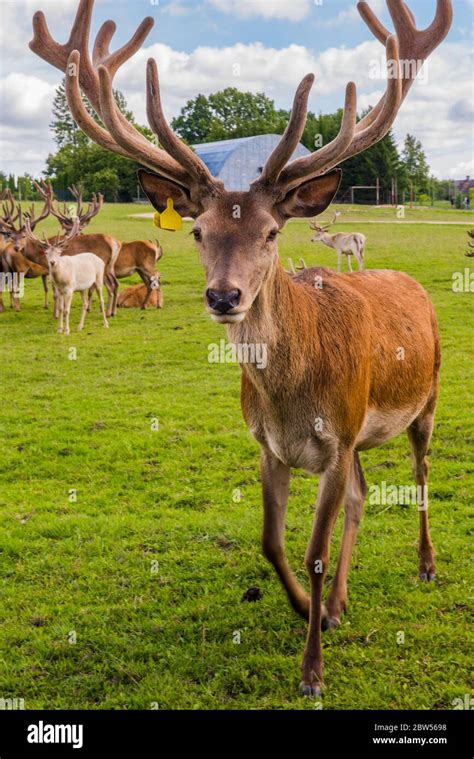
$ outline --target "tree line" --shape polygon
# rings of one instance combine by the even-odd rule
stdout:
[[[136,171],[139,164],[109,152],[93,143],[76,125],[69,112],[63,80],[56,93],[53,104],[51,127],[57,147],[56,152],[48,156],[45,175],[52,183],[58,198],[66,199],[68,186],[75,184],[81,187],[86,197],[95,192],[102,192],[108,202],[129,202],[138,194]],[[207,142],[265,134],[282,134],[289,119],[289,110],[275,108],[274,101],[262,93],[241,92],[235,88],[227,88],[208,96],[200,95],[186,103],[177,117],[172,120],[172,128],[189,145]],[[431,175],[421,143],[411,134],[406,135],[403,151],[400,155],[391,130],[385,138],[365,152],[350,159],[343,164],[343,177],[338,199],[346,199],[350,187],[380,183],[380,202],[390,202],[392,180],[396,180],[398,202],[407,202],[411,199],[424,203],[434,199],[448,199],[450,191],[449,183],[436,180]],[[326,114],[309,112],[301,143],[312,151],[332,140],[339,131],[343,112],[341,108],[334,113]],[[36,199],[31,177],[26,174],[19,178],[0,172],[0,188],[8,187],[23,199]],[[122,93],[117,90],[113,93],[120,110],[146,137],[156,143],[156,138],[148,128],[137,124]],[[354,196],[361,202],[375,202],[374,190],[361,191]],[[91,117],[101,122],[85,98],[84,103]]]

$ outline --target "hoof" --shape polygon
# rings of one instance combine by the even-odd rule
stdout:
[[[322,692],[322,688],[321,684],[315,684],[311,685],[304,682],[300,682],[299,688],[301,695],[309,697],[315,697],[320,696]]]
[[[419,577],[422,582],[429,582],[435,579],[436,575],[435,571],[431,571],[427,572],[420,572]]]

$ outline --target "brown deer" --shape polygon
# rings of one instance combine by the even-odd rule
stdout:
[[[144,285],[134,291],[135,295],[134,300],[138,297],[138,293],[143,293],[142,301],[139,306],[145,310],[155,290],[156,293],[160,288],[159,274],[156,270],[156,263],[161,259],[163,252],[158,240],[154,244],[152,241],[138,240],[140,241],[123,242],[115,265],[115,277],[119,279],[131,276],[136,272],[140,275]],[[159,298],[153,297],[156,307],[163,307],[157,303]],[[124,299],[119,297],[119,305],[124,305]]]
[[[257,178],[246,192],[227,191],[195,153],[174,134],[163,115],[156,62],[147,61],[147,109],[150,125],[162,147],[149,143],[121,113],[114,99],[112,85],[115,72],[141,45],[154,22],[145,18],[131,40],[113,54],[108,49],[116,24],[107,20],[97,32],[92,61],[87,50],[93,0],[81,0],[68,42],[62,46],[51,38],[42,12],[34,14],[31,50],[66,73],[67,99],[75,122],[98,144],[147,166],[154,171],[139,170],[140,184],[156,209],[162,212],[169,197],[181,215],[194,217],[193,232],[206,274],[205,307],[215,322],[226,324],[230,341],[236,344],[266,344],[268,357],[264,370],[251,363],[242,363],[242,407],[246,422],[260,446],[264,512],[263,549],[276,570],[296,611],[309,620],[302,670],[301,690],[305,695],[319,694],[324,679],[320,630],[338,625],[347,603],[347,577],[366,489],[358,452],[382,444],[406,429],[413,451],[415,480],[420,487],[426,485],[428,466],[426,461],[438,390],[440,351],[435,312],[423,287],[402,272],[370,271],[342,274],[322,269],[307,269],[294,279],[286,274],[278,258],[278,234],[290,218],[316,216],[329,206],[339,186],[342,171],[333,167],[379,141],[388,132],[413,80],[404,76],[399,60],[424,61],[449,31],[452,15],[450,0],[438,0],[435,20],[424,32],[416,29],[413,15],[402,0],[386,0],[397,34],[392,36],[363,1],[357,4],[361,15],[385,49],[390,70],[385,93],[373,109],[356,122],[356,90],[353,82],[347,85],[343,119],[337,137],[316,152],[289,162],[305,127],[308,96],[314,77],[307,74],[297,89],[288,127]],[[320,475],[313,530],[305,556],[311,591],[309,598],[291,571],[284,552],[284,524],[291,466]],[[344,502],[345,516],[341,550],[326,605],[321,602],[333,525]],[[430,581],[435,575],[434,553],[428,526],[427,502],[421,502],[420,507],[420,577]],[[81,99],[81,88],[100,117],[103,127],[89,115]]]

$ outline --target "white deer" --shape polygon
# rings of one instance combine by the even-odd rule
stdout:
[[[311,240],[313,242],[321,242],[327,246],[336,250],[338,258],[338,272],[341,271],[342,254],[346,255],[349,271],[352,271],[350,256],[354,255],[358,263],[359,270],[363,270],[364,266],[364,256],[366,237],[360,233],[345,233],[329,234],[327,231],[335,222],[340,213],[336,212],[333,217],[332,222],[323,226],[311,222],[310,226],[316,233]]]
[[[109,327],[104,305],[103,294],[105,264],[103,260],[93,253],[89,252],[80,253],[74,256],[63,256],[62,252],[67,245],[78,233],[80,229],[80,219],[76,218],[70,231],[61,239],[59,235],[54,242],[39,239],[32,233],[29,218],[25,226],[26,236],[41,247],[41,253],[45,256],[50,274],[59,297],[59,333],[70,334],[69,316],[72,299],[74,292],[81,292],[83,308],[78,330],[82,330],[89,305],[88,291],[91,287],[97,290],[105,328]]]

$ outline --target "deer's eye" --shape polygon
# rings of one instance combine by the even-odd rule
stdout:
[[[278,229],[272,229],[267,236],[266,240],[267,242],[271,242],[275,241],[276,238],[278,233]]]
[[[193,228],[192,233],[194,237],[195,241],[199,242],[202,241],[202,233],[200,228]]]

